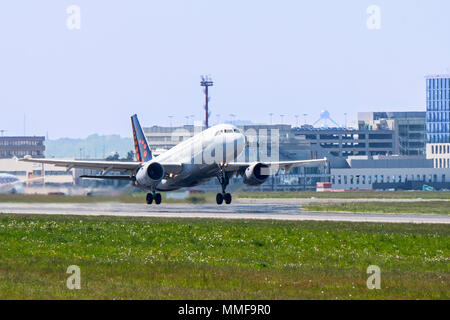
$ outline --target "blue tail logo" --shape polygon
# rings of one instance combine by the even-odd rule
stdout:
[[[151,160],[152,158],[152,153],[149,147],[145,136],[140,125],[136,114],[131,117],[131,119],[133,134],[134,143],[136,155],[137,160],[141,162],[146,162]]]

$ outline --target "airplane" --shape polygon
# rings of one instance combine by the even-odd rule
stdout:
[[[24,193],[23,184],[23,183],[18,177],[14,176],[14,175],[1,173],[0,176],[0,193],[10,193],[14,194],[17,193]]]
[[[24,192],[23,184],[30,181],[37,181],[35,180],[43,181],[44,177],[40,177],[32,178],[24,180],[20,180],[17,176],[9,174],[4,173],[0,173],[0,193],[5,194],[5,193],[16,194],[23,194]]]
[[[144,190],[150,191],[146,196],[146,204],[161,204],[162,198],[159,192],[170,191],[197,186],[213,178],[217,178],[221,186],[221,191],[216,196],[216,202],[219,206],[224,202],[229,205],[232,201],[232,195],[225,191],[230,179],[233,175],[242,176],[244,183],[251,186],[261,185],[269,178],[271,168],[281,168],[288,172],[292,167],[315,163],[327,162],[326,158],[322,159],[270,162],[235,162],[245,148],[245,136],[238,128],[230,124],[220,124],[209,128],[178,144],[169,150],[153,158],[153,156],[136,114],[131,117],[132,130],[137,161],[100,161],[53,159],[34,159],[27,155],[20,161],[50,164],[65,167],[69,170],[73,168],[81,168],[97,170],[102,170],[101,175],[85,175],[80,178],[97,179],[112,179],[129,180],[135,186]],[[126,175],[106,175],[112,171],[126,173]],[[214,158],[209,161],[203,160],[209,158],[214,154]]]

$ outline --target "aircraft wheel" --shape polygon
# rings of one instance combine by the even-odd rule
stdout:
[[[232,201],[232,197],[230,193],[225,193],[224,198],[226,204],[230,204]]]
[[[146,203],[148,204],[152,204],[153,200],[153,194],[151,193],[147,193],[146,199]]]
[[[216,196],[216,202],[219,206],[220,205],[223,203],[224,198],[222,194],[220,193],[219,192]]]
[[[160,193],[156,193],[155,196],[155,204],[159,205],[160,203],[161,205],[162,197]]]

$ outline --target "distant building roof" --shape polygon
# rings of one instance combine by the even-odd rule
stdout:
[[[371,157],[365,156],[350,156],[347,158],[347,162],[351,168],[416,168],[433,168],[433,160],[428,159],[424,156],[375,156]]]
[[[435,75],[426,75],[425,78],[428,79],[437,79],[450,78],[450,74],[437,74]]]

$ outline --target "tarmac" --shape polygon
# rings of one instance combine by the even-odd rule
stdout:
[[[71,203],[0,203],[0,213],[7,214],[30,214],[63,215],[104,216],[147,217],[182,218],[201,218],[279,220],[300,221],[330,221],[353,222],[398,223],[411,223],[450,224],[450,216],[446,215],[422,214],[384,214],[354,213],[315,212],[303,211],[299,203],[269,199],[258,200],[220,206],[213,204],[165,204],[157,205],[114,203],[91,203],[87,204]]]

